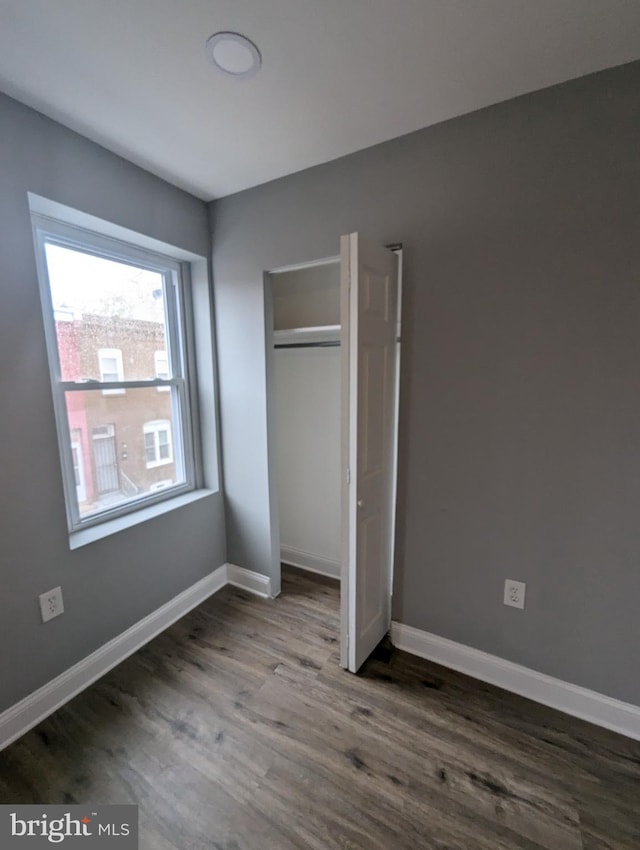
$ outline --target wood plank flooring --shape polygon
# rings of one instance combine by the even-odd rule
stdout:
[[[358,677],[338,668],[338,583],[286,568],[282,595],[276,600],[261,600],[227,587],[0,754],[0,803],[138,803],[139,807],[142,850],[366,850],[640,850],[640,744],[387,647],[380,647]]]

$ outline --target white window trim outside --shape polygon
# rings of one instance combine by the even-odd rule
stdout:
[[[172,486],[172,479],[164,479],[154,483],[149,488],[151,492],[156,492],[164,489],[168,487]]]
[[[109,373],[104,367],[104,362],[107,358],[115,360],[117,377],[117,381],[124,381],[124,372],[122,350],[109,347],[108,349],[99,349],[98,354],[100,381],[105,382],[105,375]],[[126,389],[111,389],[102,391],[102,395],[113,395],[126,393]]]
[[[201,486],[202,474],[199,467],[200,452],[196,450],[195,434],[198,424],[192,417],[194,406],[193,392],[196,386],[192,311],[190,293],[187,285],[189,264],[121,240],[34,212],[32,206],[32,218],[39,279],[62,469],[69,530],[71,534],[129,515],[137,511],[188,493]],[[47,242],[156,271],[162,274],[167,317],[167,354],[173,370],[172,378],[111,382],[79,382],[62,380],[51,291],[49,283],[45,249]],[[176,466],[176,477],[181,483],[156,492],[146,493],[98,513],[81,518],[79,512],[65,394],[74,391],[122,392],[129,388],[143,388],[158,385],[172,392],[173,419],[178,433],[171,434],[171,454]],[[183,450],[175,457],[174,447],[177,439]]]
[[[146,439],[144,448],[146,467],[149,469],[173,463],[173,443],[171,423],[170,420],[152,420],[143,425],[143,435],[152,434],[154,438],[154,451],[155,459],[152,461],[146,460]],[[160,433],[165,430],[168,435],[168,440],[169,454],[167,458],[160,458]]]
[[[170,370],[168,352],[165,350],[158,350],[154,352],[154,361],[155,377],[162,380],[167,380],[170,376]],[[165,386],[157,386],[157,392],[166,392],[170,390],[170,388]],[[161,367],[166,366],[166,369]]]
[[[82,440],[71,432],[71,444],[72,460],[74,468],[74,478],[76,485],[76,496],[79,503],[85,500],[86,496],[86,478],[85,478]],[[76,478],[76,471],[77,473],[77,481]]]

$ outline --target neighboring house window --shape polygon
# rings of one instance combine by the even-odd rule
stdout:
[[[162,420],[145,423],[143,428],[146,464],[147,468],[151,468],[171,463],[173,460],[173,454],[171,432],[171,423],[167,420]],[[157,488],[153,486],[154,492]]]
[[[102,383],[119,382],[124,382],[124,374],[122,352],[120,349],[111,349],[100,349],[98,352],[100,379]],[[122,394],[126,392],[124,388],[104,389],[102,395]]]
[[[166,350],[156,351],[154,353],[155,376],[159,379],[168,380],[170,376],[169,373],[169,367],[168,354]],[[158,392],[165,392],[169,391],[170,387],[157,387]]]
[[[191,353],[194,349],[190,295],[181,262],[139,247],[35,214],[33,220],[46,333],[69,526],[72,532],[196,488],[197,479],[190,392]],[[149,374],[152,361],[156,374]]]

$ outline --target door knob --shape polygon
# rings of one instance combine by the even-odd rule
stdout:
[[[362,508],[364,504],[364,500],[362,499],[358,499],[357,502],[357,506],[360,508]]]

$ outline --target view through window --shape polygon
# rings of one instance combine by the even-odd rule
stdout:
[[[132,250],[133,259],[128,261],[126,247],[116,242],[112,248],[105,239],[84,239],[62,224],[51,233],[45,225],[35,228],[45,280],[45,319],[48,325],[50,355],[70,524],[72,529],[124,511],[193,486],[184,332],[184,308],[179,266],[154,255]]]

